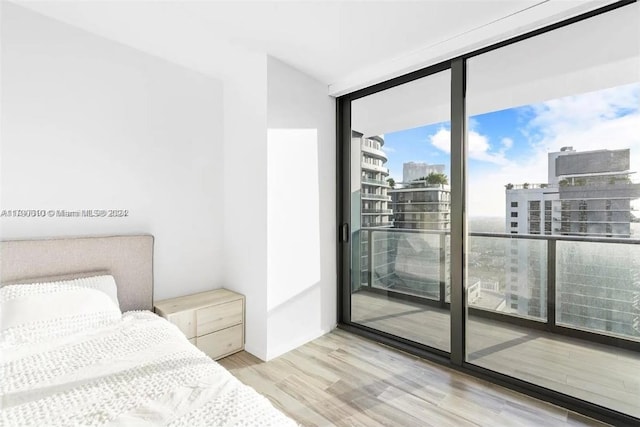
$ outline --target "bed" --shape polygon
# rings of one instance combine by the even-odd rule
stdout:
[[[0,425],[63,425],[273,426],[296,426],[295,422],[274,408],[268,400],[240,382],[227,371],[189,343],[177,327],[149,311],[153,301],[153,236],[135,235],[12,241],[1,242],[0,265]]]

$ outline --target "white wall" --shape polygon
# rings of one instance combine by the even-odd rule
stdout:
[[[326,86],[275,58],[267,57],[268,89],[267,178],[267,255],[267,360],[278,356],[333,329],[336,324],[336,236],[335,213],[335,101],[326,94]]]
[[[266,359],[267,341],[266,331],[267,269],[267,172],[266,155],[267,97],[267,64],[265,54],[238,52],[233,59],[233,64],[228,64],[230,72],[224,79],[224,180],[225,184],[223,204],[224,218],[223,244],[224,250],[222,262],[225,270],[224,287],[246,295],[246,350],[262,359]]]
[[[2,239],[54,236],[120,233],[152,233],[155,237],[155,298],[159,299],[212,288],[222,285],[223,172],[222,83],[214,79],[39,15],[13,4],[2,2],[1,67],[1,209],[128,209],[127,218],[5,218],[0,221]]]
[[[5,218],[0,221],[1,239],[115,233],[152,233],[155,237],[155,299],[187,294],[223,286],[247,295],[246,350],[267,360],[331,330],[336,324],[335,219],[335,105],[323,84],[265,54],[239,50],[229,57],[217,80],[44,17],[13,4],[3,3],[2,24],[1,182],[0,209],[129,209],[127,218]]]

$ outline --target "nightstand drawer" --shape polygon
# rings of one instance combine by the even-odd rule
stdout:
[[[196,335],[199,337],[225,328],[239,324],[243,322],[243,301],[241,299],[214,306],[202,308],[196,311]]]
[[[221,357],[242,349],[244,340],[243,333],[243,325],[241,324],[202,336],[197,337],[197,347],[213,359],[217,359]]]
[[[195,338],[196,336],[196,314],[194,310],[188,310],[167,315],[166,318],[180,329],[188,339]]]

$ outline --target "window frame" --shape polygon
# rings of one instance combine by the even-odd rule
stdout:
[[[338,327],[375,340],[402,350],[540,399],[559,404],[568,409],[614,424],[627,424],[640,423],[640,419],[608,408],[493,371],[470,364],[465,361],[465,325],[467,308],[463,299],[465,282],[464,277],[467,232],[466,227],[466,112],[465,108],[466,84],[466,61],[472,57],[594,17],[637,2],[634,0],[623,0],[545,27],[389,80],[343,95],[337,99],[336,108],[337,121],[336,138],[337,142],[336,171],[338,242],[337,240]],[[451,354],[440,352],[390,334],[352,323],[350,319],[350,216],[350,192],[348,186],[350,173],[351,101],[431,75],[447,69],[451,70],[451,203],[451,301],[449,305],[451,318]],[[610,337],[592,337],[589,332],[568,329],[553,331],[562,334],[579,338],[589,336],[590,340],[629,348],[640,352],[640,343],[621,343],[618,339]],[[514,319],[514,323],[533,328],[545,329],[528,319]],[[547,308],[547,315],[555,322],[555,300]],[[555,242],[548,246],[548,256],[555,258]],[[549,239],[548,235],[530,236],[534,239]],[[510,208],[518,208],[518,201],[512,201]],[[517,218],[517,212],[509,209],[512,218]],[[555,275],[555,270],[547,273]]]

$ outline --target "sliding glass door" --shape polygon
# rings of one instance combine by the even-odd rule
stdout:
[[[450,122],[450,70],[445,70],[411,82],[351,101],[350,153],[351,247],[351,283],[350,304],[351,322],[445,352],[449,352],[450,324],[448,302],[450,287],[449,239],[450,223]]]
[[[618,4],[529,35],[475,52],[341,97],[338,102],[339,238],[340,325],[460,369],[616,423],[640,423],[640,180],[640,4]]]

